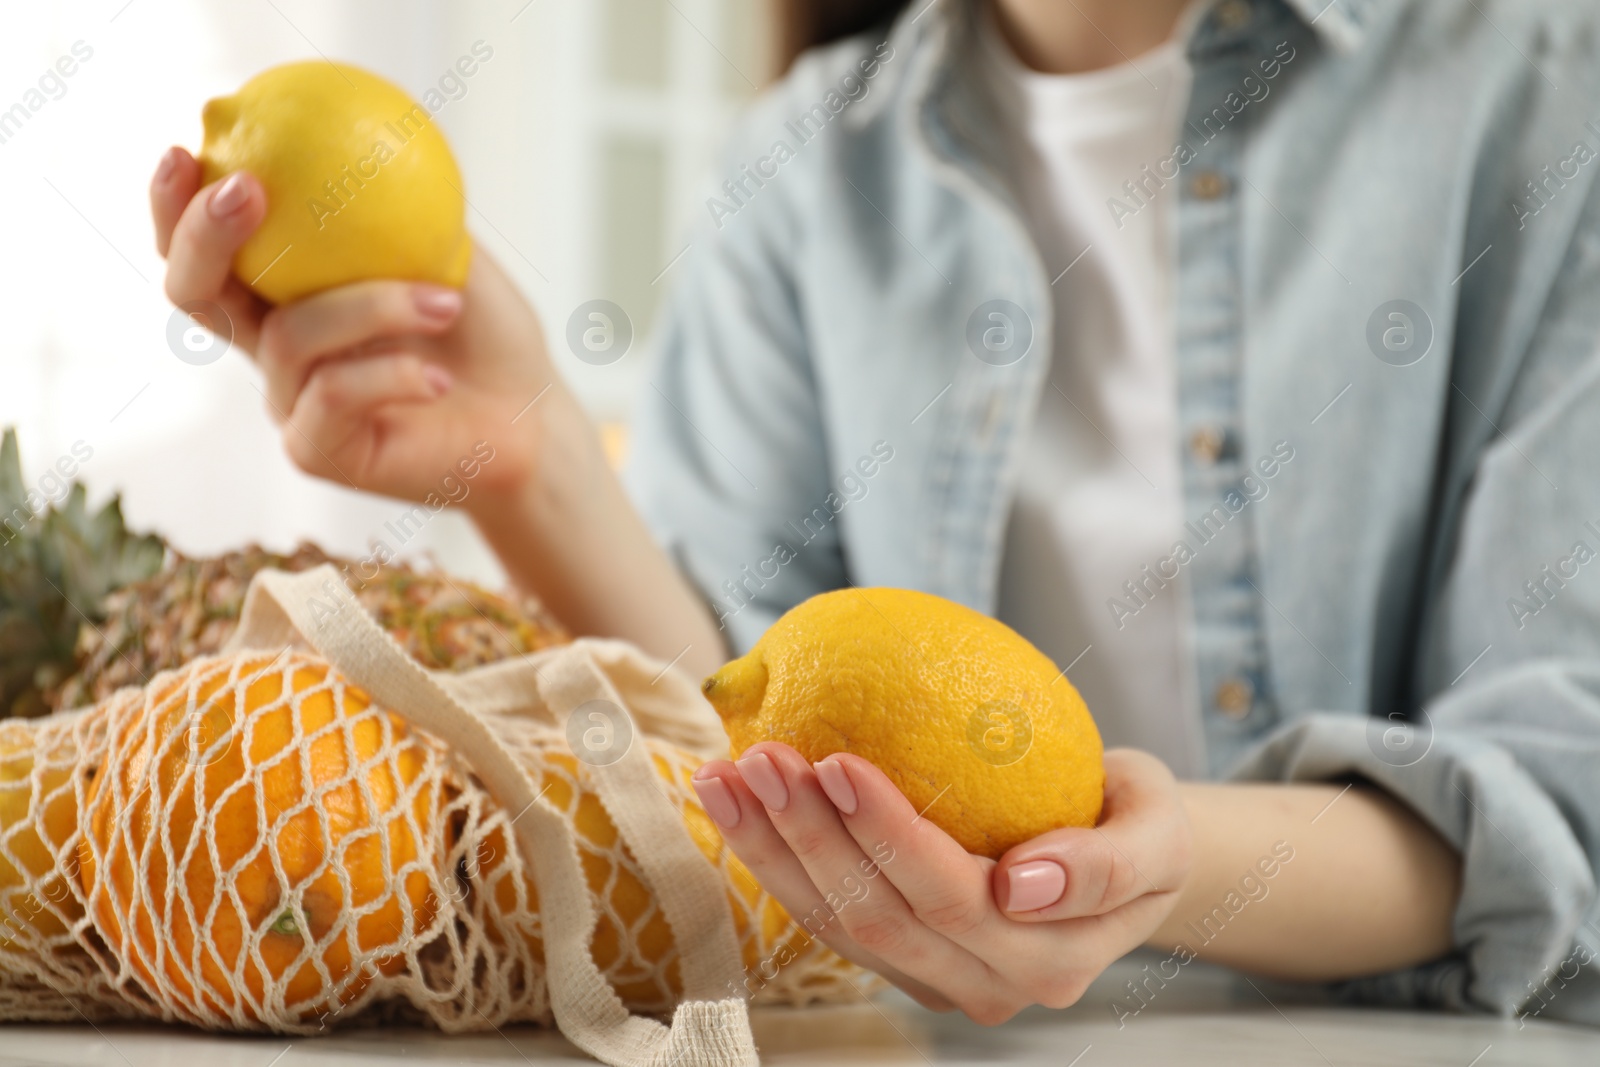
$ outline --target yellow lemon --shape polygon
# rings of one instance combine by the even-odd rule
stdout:
[[[245,169],[263,182],[269,206],[263,223],[238,251],[233,272],[264,299],[280,304],[336,286],[373,278],[392,278],[459,286],[465,281],[470,258],[461,177],[449,147],[429,112],[390,82],[352,66],[318,60],[273,67],[248,81],[235,95],[210,100],[203,109],[204,139],[200,159],[206,183]]]
[[[1077,691],[1050,660],[1005,624],[931,594],[891,588],[851,588],[814,596],[782,616],[745,656],[730,662],[706,679],[702,689],[722,718],[735,754],[760,741],[785,742],[812,763],[838,751],[856,754],[878,766],[922,814],[972,853],[996,858],[1015,845],[1056,828],[1095,826],[1104,794],[1103,746],[1098,731]]]

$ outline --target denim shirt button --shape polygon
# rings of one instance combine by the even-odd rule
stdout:
[[[1203,170],[1196,174],[1190,184],[1190,190],[1194,197],[1200,200],[1217,200],[1228,192],[1230,186],[1227,177],[1215,170]]]
[[[1215,9],[1214,16],[1217,24],[1224,29],[1236,30],[1248,24],[1253,16],[1252,5],[1248,0],[1222,0]]]
[[[1197,464],[1207,467],[1214,465],[1224,454],[1227,443],[1227,431],[1215,426],[1204,426],[1194,430],[1189,437],[1188,446],[1190,454]]]
[[[1213,697],[1214,705],[1220,713],[1230,719],[1239,720],[1248,715],[1253,705],[1254,693],[1253,686],[1247,679],[1240,677],[1230,677],[1223,680],[1217,685]]]

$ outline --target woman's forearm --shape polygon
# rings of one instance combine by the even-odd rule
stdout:
[[[1195,865],[1172,913],[1146,944],[1165,952],[1183,951],[1214,962],[1286,980],[1327,981],[1385,972],[1436,959],[1451,949],[1451,922],[1459,893],[1460,863],[1457,853],[1406,807],[1381,790],[1368,785],[1184,783],[1182,790],[1194,833]]]
[[[522,484],[495,497],[476,500],[472,516],[515,583],[539,596],[555,615],[578,634],[625,638],[662,660],[673,661],[696,678],[709,674],[727,659],[726,647],[713,615],[651,536],[606,460],[594,428],[571,395],[557,383],[535,409],[525,432],[536,434],[533,471]]]

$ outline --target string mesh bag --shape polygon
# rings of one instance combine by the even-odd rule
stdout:
[[[457,674],[425,671],[363,611],[331,567],[295,574],[264,571],[253,582],[231,646],[85,709],[0,726],[0,1020],[160,1019],[216,1030],[315,1034],[339,1026],[408,1022],[462,1033],[527,1022],[555,1026],[596,1059],[615,1065],[756,1064],[747,1006],[856,999],[877,985],[814,940],[815,928],[793,922],[728,851],[688,784],[701,761],[727,754],[722,729],[690,680],[621,642],[586,639]]]

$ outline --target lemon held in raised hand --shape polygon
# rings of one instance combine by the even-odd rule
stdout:
[[[839,751],[857,754],[878,766],[924,815],[972,853],[996,858],[1015,845],[1056,828],[1097,824],[1104,793],[1103,745],[1081,696],[1054,664],[1021,636],[994,619],[933,595],[902,589],[842,589],[813,597],[783,615],[745,656],[728,663],[705,680],[702,690],[721,716],[735,756],[759,741],[783,742],[813,763]]]
[[[235,257],[234,273],[268,302],[283,303],[333,287],[375,278],[394,278],[460,287],[466,279],[471,249],[465,226],[461,176],[447,143],[427,110],[387,80],[349,65],[319,60],[285,64],[257,74],[234,95],[210,100],[203,110],[204,140],[200,157],[204,182],[211,183],[235,171],[248,171],[263,183],[268,204],[265,219]]]

